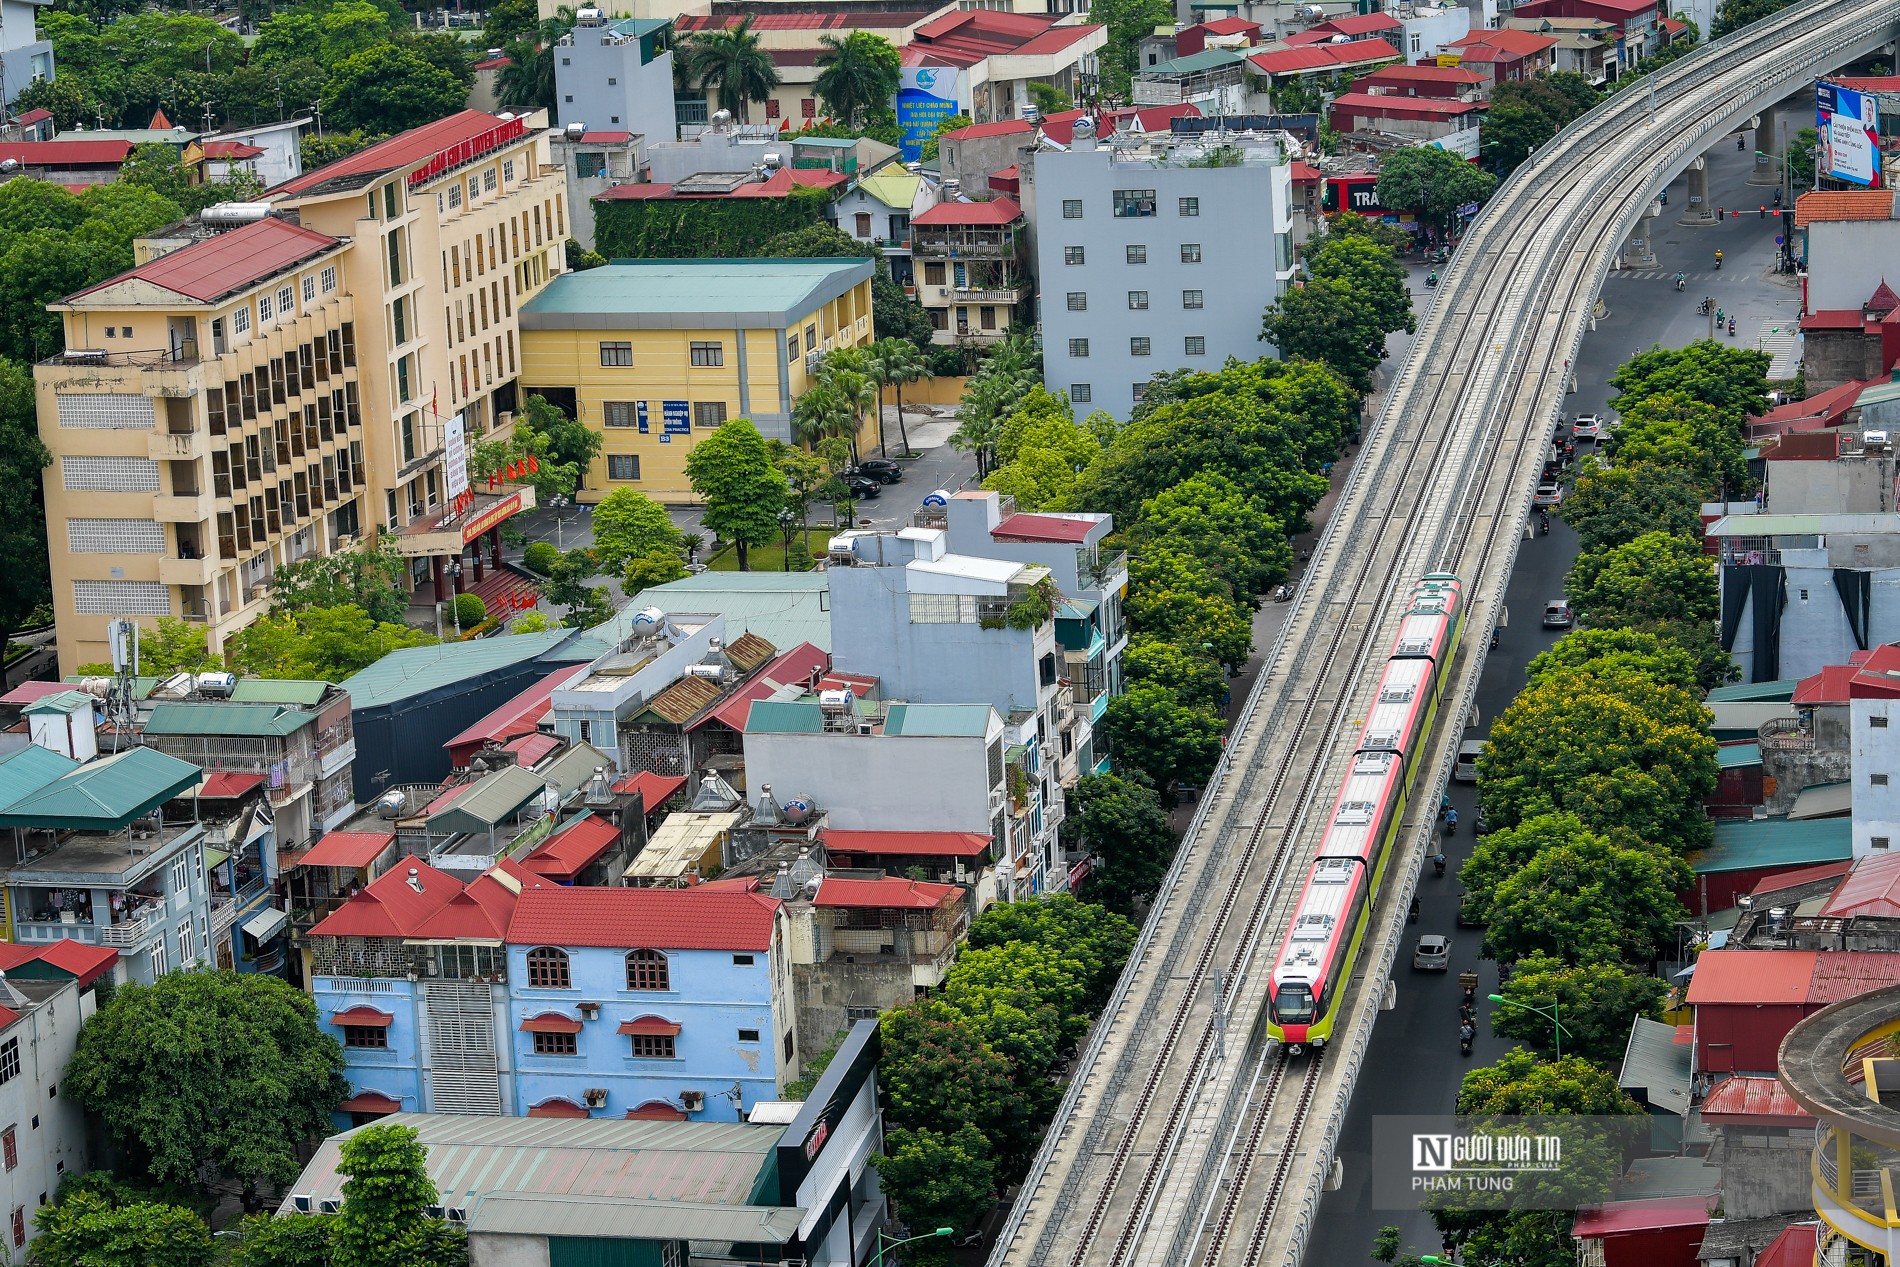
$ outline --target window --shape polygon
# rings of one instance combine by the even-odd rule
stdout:
[[[295,286],[287,285],[280,288],[277,293],[277,305],[280,316],[288,317],[294,313],[295,307]]]
[[[633,427],[637,425],[637,411],[635,402],[624,402],[608,401],[603,404],[604,425],[609,428]]]
[[[1180,247],[1180,258],[1182,263],[1189,263],[1198,264],[1202,261],[1201,243],[1183,243]]]
[[[338,274],[335,266],[327,266],[321,270],[320,281],[322,293],[328,294],[333,292],[337,289],[338,281]]]
[[[0,1045],[0,1086],[9,1081],[20,1074],[19,1039],[13,1038]]]
[[[484,170],[482,174],[482,184],[484,192],[493,192],[497,185],[497,171],[492,167]]]
[[[1198,217],[1200,213],[1200,201],[1198,197],[1180,197],[1178,207],[1179,215],[1183,217]]]
[[[855,236],[861,239],[869,239],[872,232],[872,217],[870,213],[856,213],[854,218]]]
[[[592,722],[589,720],[582,720],[579,724],[580,738],[583,743],[592,743]]]
[[[791,335],[787,341],[787,360],[795,363],[800,355],[800,343],[797,335]]]
[[[692,407],[693,411],[693,422],[696,427],[715,428],[722,424],[727,418],[727,406],[723,401],[694,402]]]
[[[565,1056],[573,1056],[578,1054],[578,1036],[572,1033],[533,1032],[532,1037],[532,1050],[534,1055]]]
[[[393,182],[383,187],[384,208],[385,218],[394,218],[398,215],[397,192],[396,186]]]
[[[1151,340],[1147,337],[1131,337],[1130,342],[1130,356],[1144,357],[1151,355]]]
[[[1062,215],[1064,219],[1078,220],[1083,218],[1083,204],[1081,199],[1063,199],[1062,204]]]
[[[314,301],[316,296],[316,282],[314,277],[306,276],[301,279],[303,300],[306,305]]]
[[[12,1243],[15,1248],[24,1246],[27,1240],[26,1231],[26,1218],[24,1206],[15,1206],[11,1214]]]
[[[1890,846],[1890,838],[1886,836],[1873,836],[1870,841],[1871,847],[1877,849],[1888,849]]]
[[[181,854],[174,862],[171,869],[171,881],[170,892],[175,894],[186,890],[189,886],[192,873],[189,858]]]
[[[195,928],[193,922],[188,918],[178,925],[176,934],[179,946],[181,964],[189,964],[197,958],[196,951]]]
[[[629,1039],[630,1043],[630,1056],[636,1058],[675,1059],[675,1037],[671,1035],[630,1035]]]
[[[716,341],[691,341],[690,346],[691,365],[695,367],[715,367],[723,365],[723,344]]]
[[[665,955],[661,952],[649,949],[638,949],[628,953],[626,959],[627,989],[642,991],[670,991],[670,968]]]
[[[640,479],[640,456],[625,454],[611,454],[607,456],[608,478],[615,481],[634,481]]]
[[[755,956],[751,954],[740,954],[736,953],[732,955],[732,962],[734,966],[753,966],[755,962]]]
[[[600,364],[604,367],[632,367],[633,361],[631,343],[626,341],[601,342],[599,346]]]
[[[1869,719],[1871,728],[1888,728],[1888,718],[1885,716],[1873,716]]]
[[[0,1161],[4,1161],[4,1169],[9,1172],[15,1169],[18,1163],[17,1154],[16,1131],[15,1127],[9,1126],[0,1135]]]
[[[1138,405],[1145,399],[1146,390],[1149,384],[1146,380],[1132,385],[1131,393],[1134,402]]]
[[[1148,291],[1128,291],[1128,306],[1130,310],[1146,310],[1149,306]]]
[[[1087,297],[1086,292],[1067,292],[1067,310],[1072,311],[1087,311]]]
[[[233,328],[234,334],[246,334],[251,328],[251,318],[248,306],[238,308],[233,315]]]
[[[1064,251],[1064,264],[1072,266],[1085,264],[1085,248],[1081,246],[1065,246]]]
[[[371,1049],[388,1049],[387,1030],[381,1026],[343,1026],[344,1046],[348,1048]]]
[[[1150,217],[1156,214],[1155,190],[1150,189],[1144,190],[1115,190],[1111,196],[1114,216],[1118,218],[1139,217]]]
[[[1186,355],[1193,356],[1205,355],[1205,336],[1186,336],[1184,351]]]
[[[258,320],[260,325],[266,324],[272,320],[274,311],[273,300],[270,295],[260,295],[257,301]]]
[[[800,105],[801,118],[811,119],[816,117],[816,98],[801,98]]]
[[[1089,356],[1089,340],[1085,338],[1076,338],[1068,340],[1069,356],[1077,358],[1085,358]]]
[[[1882,773],[1870,775],[1870,784],[1874,786],[1888,786],[1889,780],[1889,775]]]
[[[515,162],[512,158],[502,162],[502,181],[511,183],[515,178]],[[616,82],[610,78],[609,84]]]
[[[760,1030],[751,1028],[740,1028],[737,1032],[738,1041],[756,1043],[760,1041]]]
[[[447,190],[447,205],[450,210],[460,209],[463,201],[463,197],[460,183],[458,182]],[[585,160],[588,155],[579,155],[578,160]],[[589,173],[583,171],[579,173],[584,176]]]
[[[1069,391],[1071,402],[1079,404],[1092,402],[1092,385],[1085,383],[1071,384]]]
[[[1145,244],[1130,244],[1125,247],[1126,263],[1132,265],[1144,265],[1147,261],[1147,253]]]
[[[568,955],[559,949],[548,947],[542,947],[529,952],[527,957],[528,983],[531,988],[562,989],[572,988]]]

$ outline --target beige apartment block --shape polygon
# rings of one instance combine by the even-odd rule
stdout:
[[[535,503],[531,487],[470,488],[466,456],[480,440],[507,433],[517,407],[519,306],[564,269],[567,216],[560,168],[551,166],[541,121],[465,112],[397,136],[269,191],[259,203],[218,206],[137,243],[135,268],[52,306],[65,316],[66,351],[36,368],[40,432],[54,459],[44,478],[61,671],[109,658],[104,632],[109,618],[176,616],[203,623],[213,650],[264,610],[277,567],[354,544],[370,531],[394,531],[425,603],[499,565],[500,523]]]

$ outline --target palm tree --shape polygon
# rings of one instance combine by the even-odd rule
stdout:
[[[901,59],[895,47],[887,39],[861,30],[841,39],[831,35],[821,35],[817,64],[822,69],[814,84],[817,95],[825,101],[830,112],[848,126],[856,126],[865,116],[889,109],[901,80]]]
[[[855,349],[842,349],[826,357],[819,370],[820,386],[835,393],[848,413],[850,429],[849,438],[853,462],[859,461],[858,437],[864,411],[879,406],[880,390],[868,369],[869,358],[862,355]]]
[[[504,52],[511,63],[500,72],[497,85],[499,102],[504,108],[521,111],[543,108],[549,109],[551,122],[558,122],[557,93],[554,54],[555,47],[576,21],[573,8],[563,5],[554,17],[540,23],[533,41],[521,40],[510,43]]]
[[[901,444],[906,455],[911,451],[903,411],[902,388],[904,384],[928,377],[928,368],[922,353],[911,340],[893,337],[880,341],[875,345],[883,368],[884,380],[894,385]]]
[[[849,407],[836,389],[821,382],[811,387],[794,402],[792,417],[793,436],[799,442],[814,450],[820,441],[843,433],[850,421]]]
[[[749,102],[767,100],[772,90],[780,85],[780,77],[769,53],[760,46],[759,37],[753,30],[753,16],[747,15],[734,27],[695,34],[686,44],[684,55],[687,69],[700,88],[716,91],[720,107],[731,111],[737,121],[747,120]]]

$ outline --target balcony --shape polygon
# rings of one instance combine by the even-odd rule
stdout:
[[[185,432],[155,431],[148,435],[148,454],[154,461],[186,461],[201,460],[209,455],[211,446],[207,432],[194,430]]]
[[[156,496],[153,500],[153,518],[161,522],[184,523],[201,523],[210,520],[214,513],[214,500],[208,492],[180,492],[169,495]]]
[[[102,945],[124,949],[136,948],[158,933],[163,928],[162,911],[154,910],[142,915],[127,919],[99,930],[99,940]]]
[[[198,587],[209,586],[219,565],[217,560],[212,558],[166,557],[159,560],[159,580],[165,584]]]
[[[1780,717],[1771,719],[1758,729],[1758,737],[1761,748],[1765,751],[1806,752],[1813,751],[1816,745],[1815,737],[1806,719],[1798,717]]]
[[[1092,548],[1082,548],[1077,550],[1077,567],[1078,579],[1083,586],[1096,589],[1116,589],[1126,581],[1128,558],[1126,550],[1105,551]]]
[[[957,288],[952,291],[953,302],[960,304],[984,304],[1013,305],[1020,301],[1023,295],[1023,288],[1012,287],[1008,288]]]
[[[971,258],[1000,258],[1013,257],[1018,253],[1019,245],[1015,232],[1011,229],[969,228],[934,232],[928,236],[919,233],[913,240],[913,251],[917,257],[927,259]]]

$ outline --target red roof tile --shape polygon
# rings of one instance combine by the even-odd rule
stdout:
[[[207,159],[229,160],[254,158],[267,152],[261,147],[239,141],[204,141],[203,149]]]
[[[1791,697],[1791,703],[1801,705],[1846,704],[1849,698],[1849,685],[1858,668],[1852,665],[1829,665],[1799,682]]]
[[[207,774],[197,793],[201,799],[232,799],[240,797],[262,784],[264,776],[260,774],[239,772],[216,772]]]
[[[825,848],[832,852],[875,855],[976,857],[990,848],[991,838],[983,833],[948,831],[895,831],[827,829],[824,833]]]
[[[436,121],[405,131],[360,151],[306,173],[267,192],[272,197],[296,197],[339,177],[377,174],[406,167],[492,133],[522,131],[492,115],[477,110],[465,110]]]
[[[1420,64],[1416,65],[1394,65],[1382,67],[1355,81],[1355,87],[1433,83],[1481,85],[1489,81],[1484,75],[1458,67],[1445,67]]]
[[[1533,55],[1555,46],[1558,41],[1554,38],[1516,29],[1504,28],[1475,31],[1459,39],[1446,43],[1443,47],[1459,50],[1468,57],[1468,51],[1483,48],[1498,50],[1517,58]],[[1647,7],[1654,7],[1655,0],[1646,0]]]
[[[400,1101],[381,1093],[373,1091],[363,1091],[344,1100],[338,1106],[340,1111],[356,1113],[373,1113],[390,1114],[402,1111]]]
[[[1017,203],[1007,198],[1000,198],[987,202],[944,202],[934,206],[912,220],[912,226],[977,226],[1006,225],[1021,219],[1023,214]]]
[[[757,31],[786,30],[887,29],[906,26],[920,16],[918,12],[864,10],[815,13],[752,13],[752,29]],[[674,23],[677,30],[687,32],[733,28],[743,20],[741,15],[721,15],[689,14],[676,17]],[[775,58],[780,50],[768,50]]]
[[[590,1117],[589,1110],[574,1101],[561,1097],[554,1097],[533,1106],[527,1112],[527,1117],[583,1119]]]
[[[830,655],[807,641],[780,655],[746,682],[729,698],[693,725],[695,730],[709,722],[716,721],[732,730],[743,731],[752,703],[771,694],[783,685],[808,683],[830,667]],[[659,801],[647,801],[651,809]]]
[[[1054,514],[1026,513],[1015,513],[1001,521],[991,533],[993,540],[1080,544],[1086,541],[1088,534],[1098,526],[1099,520]]]
[[[1831,81],[1850,90],[1864,92],[1900,92],[1900,75],[1889,75],[1885,76],[1830,76]],[[29,116],[21,116],[20,122],[25,123],[29,121]]]
[[[936,909],[963,892],[959,886],[929,883],[895,877],[886,877],[874,880],[858,880],[827,877],[822,882],[813,904],[820,907],[886,909]]]
[[[613,823],[590,814],[562,829],[522,859],[522,865],[531,872],[557,878],[568,878],[577,874],[604,854],[619,839],[620,831]]]
[[[770,949],[779,900],[752,893],[679,889],[556,887],[527,889],[521,895],[508,930],[508,944],[759,951]]]
[[[547,1011],[525,1018],[519,1026],[519,1032],[544,1033],[561,1033],[578,1034],[583,1028],[582,1021],[555,1011]]]
[[[1352,114],[1370,114],[1387,113],[1400,116],[1408,112],[1447,116],[1458,116],[1486,110],[1485,103],[1444,98],[1421,97],[1398,94],[1378,94],[1347,92],[1334,98],[1330,107],[1335,110],[1343,109]]]
[[[641,794],[644,810],[650,814],[668,799],[683,790],[687,781],[684,776],[669,776],[647,771],[642,771],[622,778],[613,784],[611,790],[618,794],[626,794],[637,791]]]
[[[633,135],[630,131],[620,130],[590,130],[583,133],[579,140],[583,144],[611,144],[624,143],[630,141]]]
[[[1230,16],[1198,24],[1198,29],[1217,35],[1239,34],[1251,31],[1259,33],[1262,29],[1261,25],[1236,16]],[[1197,29],[1191,26],[1187,29]]]
[[[394,840],[394,832],[358,832],[338,831],[325,834],[302,858],[301,865],[340,867],[358,869],[368,867]]]
[[[1812,1121],[1812,1117],[1795,1102],[1777,1078],[1761,1076],[1732,1076],[1718,1083],[1702,1104],[1701,1113],[1705,1121],[1718,1125],[1765,1124],[1764,1119]]]
[[[55,117],[49,110],[42,108],[36,108],[18,116],[16,122],[23,126],[28,126]]]
[[[1290,164],[1292,181],[1296,184],[1300,184],[1317,182],[1322,177],[1322,172],[1317,168],[1305,162],[1296,160]]]
[[[682,1026],[663,1017],[651,1015],[644,1016],[621,1022],[615,1032],[620,1035],[667,1036],[676,1036],[681,1032]]]
[[[190,299],[207,303],[237,292],[340,247],[338,239],[272,216],[182,247],[67,297],[69,302],[135,277]]]
[[[1856,862],[1847,878],[1826,902],[1818,913],[1824,918],[1851,918],[1855,917],[1890,918],[1900,917],[1900,855],[1867,855]]]
[[[1789,889],[1818,880],[1847,874],[1852,868],[1852,861],[1841,861],[1828,863],[1775,874],[1762,879],[1751,892],[1752,897]]]
[[[1754,1267],[1810,1267],[1816,1260],[1818,1225],[1814,1224],[1790,1225],[1755,1257]]]
[[[1900,953],[1725,949],[1705,951],[1698,957],[1687,998],[1691,1005],[1727,1004],[1746,1005],[1824,1005],[1839,1002],[1900,981]]]
[[[581,665],[551,673],[498,707],[442,745],[450,750],[491,739],[502,741],[533,731],[551,708],[550,698],[553,691],[586,675],[589,666]]]
[[[88,945],[71,938],[62,938],[51,942],[27,944],[0,943],[0,971],[9,971],[24,963],[37,962],[49,964],[73,975],[82,988],[111,970],[119,960],[118,950],[108,947]]]
[[[471,69],[475,71],[496,70],[513,65],[512,59],[504,55],[491,58],[486,58],[473,64]]]
[[[472,789],[477,781],[471,781],[457,784],[442,791],[428,803],[419,816],[425,816],[436,813]]]
[[[1900,695],[1900,646],[1884,644],[1875,648],[1856,666],[1857,672],[1852,684],[1851,692],[1852,698],[1890,698]]]
[[[120,140],[53,140],[49,141],[0,143],[0,160],[15,159],[24,167],[98,167],[119,165],[131,154],[132,142]]]
[[[963,141],[1020,133],[1027,137],[1033,130],[1033,124],[1026,120],[1011,119],[972,125],[941,134],[940,140]]]
[[[504,750],[516,753],[519,766],[530,769],[562,745],[562,741],[556,736],[538,733],[519,736],[504,745]]]
[[[1104,26],[1083,24],[1055,27],[1020,45],[1006,50],[1008,55],[1025,57],[1044,56],[1061,51],[1083,41],[1094,33],[1105,30]]]
[[[392,868],[317,924],[309,935],[357,937],[408,937],[465,888],[459,880],[411,856],[406,863]],[[419,891],[407,882],[413,876],[421,887]]]
[[[0,704],[18,705],[25,706],[49,695],[58,694],[74,689],[72,684],[64,682],[27,681],[17,685],[0,698]]]
[[[1277,49],[1252,54],[1246,59],[1259,69],[1270,74],[1285,74],[1377,60],[1402,61],[1402,55],[1385,40],[1372,39]]]
[[[1355,35],[1381,31],[1403,29],[1403,24],[1387,12],[1349,15],[1319,23],[1311,30],[1325,30],[1340,34]]]
[[[523,881],[534,882],[535,877],[512,860],[504,859],[472,881],[438,910],[417,924],[412,936],[423,939],[489,941],[500,942],[503,938]]]
[[[329,1023],[338,1026],[387,1027],[393,1024],[394,1015],[367,1005],[356,1005],[336,1012],[329,1019]]]
[[[1789,402],[1771,409],[1765,414],[1748,420],[1752,430],[1778,429],[1814,419],[1837,419],[1853,406],[1860,392],[1866,389],[1873,380],[1850,380],[1840,386],[1802,400]]]
[[[825,169],[808,169],[780,168],[773,176],[764,181],[741,185],[726,196],[737,198],[771,198],[788,196],[795,187],[825,189],[833,189],[848,183],[851,177],[845,173],[835,172]]]
[[[1795,225],[1800,228],[1818,222],[1870,221],[1886,220],[1893,217],[1894,193],[1889,190],[1855,190],[1851,191],[1813,191],[1799,195],[1795,201]]]

